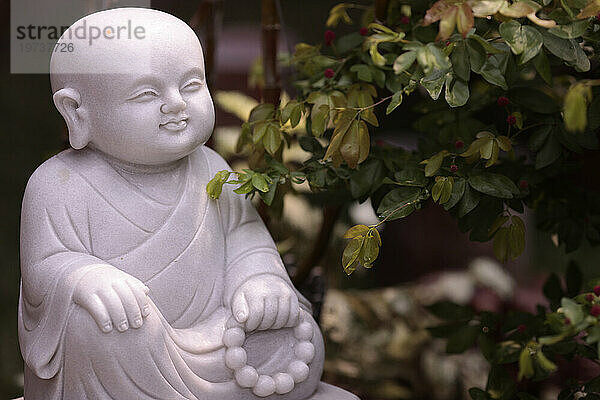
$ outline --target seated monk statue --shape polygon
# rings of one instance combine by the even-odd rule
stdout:
[[[202,49],[194,32],[182,21],[166,13],[143,8],[121,8],[94,13],[74,23],[58,42],[72,44],[71,51],[54,50],[50,65],[53,101],[67,124],[71,147],[39,165],[27,184],[23,200],[21,226],[21,286],[19,312],[20,345],[25,364],[24,400],[243,400],[265,398],[288,400],[356,400],[357,396],[321,381],[324,353],[322,336],[310,312],[310,305],[292,285],[271,237],[250,201],[226,189],[217,201],[208,197],[206,185],[216,172],[230,168],[218,154],[204,146],[214,127],[214,108],[206,82]]]

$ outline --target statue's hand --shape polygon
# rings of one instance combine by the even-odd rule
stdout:
[[[142,326],[143,320],[150,312],[147,294],[149,290],[143,283],[134,277],[110,265],[106,265],[92,270],[84,275],[77,285],[73,296],[74,302],[88,311],[96,322],[101,330],[106,333],[111,332],[114,325],[119,332],[125,332],[129,327],[138,328]]]
[[[239,287],[232,298],[232,312],[235,319],[240,323],[245,323],[246,331],[274,329],[279,329],[283,327],[292,327],[297,326],[300,312],[298,297],[286,281],[276,276],[264,274],[251,278]]]

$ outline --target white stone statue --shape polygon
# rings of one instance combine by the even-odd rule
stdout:
[[[164,12],[138,8],[122,8],[95,13],[76,22],[71,28],[85,27],[77,35],[66,32],[58,43],[72,43],[71,51],[54,51],[51,62],[51,79],[54,102],[68,126],[71,148],[49,159],[38,168],[28,182],[23,201],[21,233],[21,293],[19,307],[19,337],[25,368],[25,400],[115,400],[166,399],[246,400],[267,397],[275,399],[354,400],[358,397],[320,381],[324,356],[322,336],[309,311],[309,303],[293,288],[271,237],[250,202],[226,189],[218,201],[208,198],[205,185],[217,171],[230,168],[218,154],[204,146],[214,126],[214,107],[206,84],[201,46],[193,31],[182,21]]]

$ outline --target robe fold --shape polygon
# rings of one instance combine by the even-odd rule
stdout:
[[[232,296],[240,285],[255,275],[268,274],[279,276],[292,286],[272,239],[250,201],[225,188],[219,200],[211,200],[206,193],[206,183],[217,171],[230,168],[214,151],[202,146],[176,166],[177,193],[168,200],[152,197],[94,150],[67,150],[50,159],[37,169],[28,182],[23,201],[21,228],[21,292],[19,304],[19,330],[21,350],[25,361],[25,400],[142,399],[248,399],[252,392],[237,386],[230,371],[224,364],[222,337],[230,311]],[[150,288],[151,312],[141,328],[118,332],[102,333],[88,312],[73,302],[73,293],[78,282],[89,271],[108,264],[137,278]],[[249,363],[265,374],[281,371],[293,358],[294,341],[291,329],[253,333],[245,343]],[[308,398],[317,387],[322,370],[322,338],[315,324],[313,343],[317,351],[309,378],[287,395],[271,397],[291,400]],[[302,308],[309,309],[309,303],[298,293]]]

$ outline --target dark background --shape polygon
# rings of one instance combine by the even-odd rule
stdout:
[[[19,284],[19,221],[21,200],[28,177],[47,158],[65,148],[66,132],[62,119],[52,103],[49,76],[42,74],[10,74],[9,48],[10,44],[10,1],[0,1],[2,24],[2,39],[0,43],[0,164],[0,271],[2,278],[0,282],[0,399],[16,397],[22,394],[22,361],[18,345],[16,316]],[[472,243],[456,228],[456,222],[438,207],[430,207],[400,222],[388,225],[384,234],[384,245],[380,260],[366,279],[347,279],[338,265],[332,266],[330,274],[336,277],[332,280],[347,287],[383,286],[414,280],[430,272],[464,267],[473,256],[491,253],[489,244]],[[211,90],[241,90],[254,95],[258,92],[247,89],[247,72],[252,61],[260,56],[260,0],[224,0],[223,24],[217,41],[216,72]],[[327,0],[281,1],[283,14],[280,49],[292,51],[294,44],[300,41],[311,43],[321,42],[329,9],[339,1]],[[587,261],[581,264],[589,272],[593,271],[598,255],[597,250],[585,248],[574,255],[566,256],[561,250],[553,248],[547,235],[539,234],[530,229],[527,252],[516,262],[510,264],[509,268],[525,285],[532,281],[531,271],[563,270],[568,259],[575,257]],[[172,13],[185,21],[189,21],[201,1],[163,0],[152,2],[152,7]],[[391,137],[402,131],[409,135],[410,115],[406,115],[376,134]],[[217,113],[217,125],[237,125],[240,121],[221,111]],[[333,259],[339,259],[339,249],[332,249],[330,253],[335,253]]]

